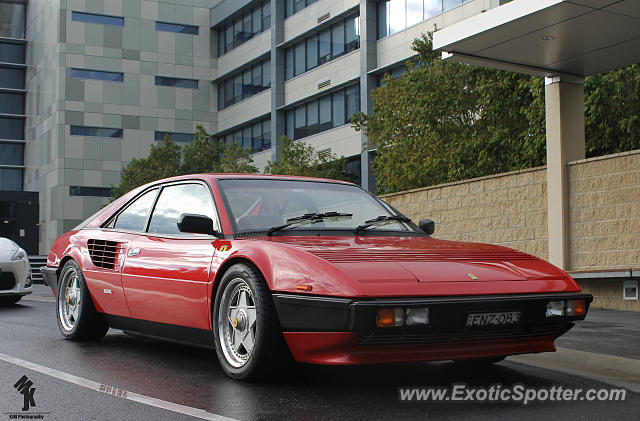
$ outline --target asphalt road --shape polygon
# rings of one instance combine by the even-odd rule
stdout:
[[[466,368],[449,363],[398,364],[380,366],[328,367],[297,365],[280,378],[258,383],[245,383],[227,379],[218,366],[215,352],[112,331],[98,343],[76,343],[62,339],[57,327],[53,303],[47,290],[39,286],[34,296],[13,307],[0,309],[0,419],[11,419],[12,414],[41,414],[44,420],[143,420],[172,420],[225,417],[236,419],[446,419],[460,417],[466,419],[637,419],[640,412],[640,393],[628,390],[624,401],[611,402],[589,401],[537,401],[524,405],[519,402],[400,402],[398,390],[399,386],[450,386],[456,383],[464,383],[476,387],[500,384],[504,387],[521,384],[527,387],[555,387],[589,389],[614,388],[613,383],[587,369],[600,365],[612,377],[626,375],[627,384],[637,385],[640,392],[640,376],[635,374],[640,366],[640,314],[594,310],[583,326],[575,329],[559,341],[564,357],[572,360],[573,370],[565,370],[562,362],[550,362],[543,358],[523,362],[516,357],[486,369]],[[24,374],[33,382],[35,406],[22,413],[23,398],[13,386]],[[127,392],[127,399],[104,393],[108,385]],[[612,359],[627,373],[616,373],[616,365],[606,368]],[[584,359],[584,372],[579,370]]]

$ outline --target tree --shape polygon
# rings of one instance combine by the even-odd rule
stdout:
[[[212,142],[209,135],[202,125],[198,125],[193,140],[182,148],[171,140],[169,135],[165,134],[160,144],[151,146],[150,154],[145,158],[134,158],[127,166],[122,169],[120,186],[112,187],[112,194],[115,199],[141,185],[160,179],[183,174],[224,172],[247,173],[256,173],[257,169],[253,164],[249,150],[236,143],[227,144],[223,146],[220,141]]]
[[[346,180],[350,178],[345,174],[344,170],[346,163],[346,158],[342,157],[338,158],[335,154],[323,154],[317,151],[311,146],[301,141],[292,141],[288,136],[283,136],[280,143],[281,153],[281,159],[277,161],[269,161],[264,170],[265,173],[284,175],[293,175]]]
[[[249,149],[245,149],[242,144],[233,142],[225,144],[223,148],[223,152],[221,162],[220,172],[231,173],[257,173],[258,169],[253,164],[253,160],[250,155],[251,153]]]
[[[542,78],[500,71],[440,60],[439,53],[433,51],[431,33],[413,42],[418,59],[416,64],[407,63],[408,69],[399,79],[385,77],[383,86],[371,92],[374,111],[368,115],[361,113],[352,121],[355,130],[363,130],[377,153],[372,163],[381,192],[392,192],[542,165],[546,162],[545,104],[544,84]],[[588,157],[640,148],[640,66],[634,66],[585,79],[586,153]]]
[[[163,178],[175,176],[181,174],[181,150],[179,146],[173,142],[168,134],[165,134],[159,145],[152,145],[150,153],[148,157],[139,159],[133,158],[128,165],[122,169],[120,185],[112,189],[113,198],[116,198],[141,185]]]
[[[209,135],[202,125],[198,125],[194,135],[194,139],[183,147],[182,152],[183,158],[182,169],[182,173],[186,174],[195,173],[206,173],[221,172],[221,161],[220,157],[222,152],[219,142],[212,142]]]

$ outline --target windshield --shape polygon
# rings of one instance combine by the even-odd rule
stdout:
[[[226,179],[218,181],[230,219],[235,223],[234,232],[253,231],[261,231],[288,223],[290,218],[296,218],[309,214],[322,214],[333,212],[351,215],[344,217],[331,217],[319,218],[307,224],[289,226],[286,230],[303,230],[354,229],[366,221],[377,217],[395,215],[390,208],[360,188],[352,185],[326,182],[259,179]],[[383,226],[375,227],[372,231],[414,231],[413,225],[393,220]]]

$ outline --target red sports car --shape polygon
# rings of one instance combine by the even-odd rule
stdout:
[[[230,174],[205,174],[175,177],[151,183],[129,192],[54,242],[42,273],[57,298],[57,319],[62,334],[69,339],[98,339],[105,335],[109,327],[214,347],[224,371],[233,378],[252,378],[273,369],[277,357],[290,353],[296,361],[319,364],[347,364],[442,360],[492,363],[514,354],[555,351],[554,341],[585,316],[593,296],[583,293],[569,275],[541,259],[522,252],[498,246],[433,239],[434,223],[428,219],[416,224],[379,199],[352,183],[300,177]]]

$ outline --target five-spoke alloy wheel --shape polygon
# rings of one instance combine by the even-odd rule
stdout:
[[[94,305],[80,268],[75,261],[69,259],[60,272],[59,277],[56,309],[58,324],[61,332],[66,338],[79,340],[88,339],[98,339],[103,337],[108,330],[108,326],[102,315],[97,312]]]
[[[270,292],[261,273],[249,264],[239,263],[228,268],[219,282],[216,292],[213,310],[213,330],[217,355],[223,369],[230,377],[238,379],[253,379],[264,375],[277,364],[283,354],[283,342]]]

